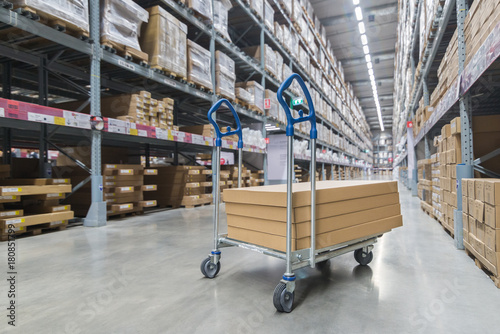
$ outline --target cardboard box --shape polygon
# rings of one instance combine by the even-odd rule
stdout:
[[[500,252],[496,252],[492,250],[487,247],[485,247],[485,255],[486,259],[488,262],[488,264],[495,268],[493,269],[495,270],[488,268],[493,274],[498,275],[500,266]]]
[[[450,126],[450,131],[451,135],[459,133],[461,133],[461,118],[459,117],[457,117],[451,121]]]
[[[476,219],[474,217],[470,216],[469,217],[469,222],[468,227],[469,225],[469,233],[470,233],[475,236],[476,236],[477,233],[476,228]]]
[[[484,202],[478,201],[480,200],[475,200],[474,203],[474,217],[481,222],[484,222],[484,213],[485,207]]]
[[[65,212],[50,213],[35,215],[19,217],[10,218],[6,219],[0,219],[0,229],[5,229],[6,226],[12,225],[16,227],[21,227],[47,223],[64,220],[68,220],[74,218],[73,211],[63,211]]]
[[[485,238],[485,224],[476,220],[476,233],[475,235],[478,240],[482,242],[484,242]]]
[[[487,204],[486,203],[484,207],[485,211],[485,223],[489,226],[495,229],[500,229],[500,206],[494,206]]]
[[[467,231],[469,230],[469,226],[468,221],[469,221],[469,217],[466,213],[462,213],[462,221],[463,229]]]
[[[464,242],[470,243],[469,242],[469,235],[468,231],[464,229],[463,232],[463,238]]]
[[[442,138],[446,138],[450,137],[451,133],[451,126],[450,124],[446,124],[446,125],[442,127],[442,129],[441,134]]]
[[[491,205],[496,205],[496,206],[500,205],[500,180],[496,179],[490,179],[492,180],[486,179],[488,180],[484,180],[484,198],[485,202]]]
[[[500,229],[494,229],[487,225],[485,227],[485,237],[484,242],[487,247],[494,251],[500,251]]]
[[[462,195],[463,197],[467,197],[468,195],[468,179],[462,179],[461,184],[462,191]]]
[[[41,194],[62,193],[67,193],[71,192],[71,184],[61,184],[63,185],[57,184],[59,185],[48,185],[38,186],[34,185],[20,186],[6,186],[0,187],[0,196],[17,195],[15,196],[26,195],[37,195]]]
[[[400,207],[398,203],[393,205],[385,206],[327,218],[316,220],[316,233],[320,234],[353,226],[400,215]],[[228,214],[228,224],[234,227],[265,233],[282,236],[286,236],[286,222],[268,220],[264,220],[259,218],[240,216],[236,216]],[[292,228],[292,238],[298,239],[310,236],[310,221],[293,224]]]
[[[470,213],[468,205],[469,203],[468,198],[466,196],[462,196],[462,212],[468,214]]]
[[[467,179],[468,191],[468,197],[472,199],[475,199],[475,183],[476,179]]]
[[[382,234],[402,225],[402,215],[393,217],[354,226],[317,235],[316,240],[316,248],[319,249],[332,245],[339,244],[353,240],[359,239],[368,236]],[[286,251],[286,238],[282,236],[242,229],[236,227],[228,226],[228,237],[238,240],[266,247],[280,251]],[[304,249],[310,247],[310,237],[298,239],[292,239],[292,250]]]
[[[484,202],[484,180],[480,179],[476,179],[475,184],[475,199],[480,201]]]
[[[318,204],[316,211],[316,218],[319,219],[365,210],[391,205],[399,203],[399,197],[397,193],[376,196],[329,203]],[[227,189],[223,191],[226,199],[226,210],[227,214],[252,217],[267,220],[286,222],[286,207],[276,207],[250,204],[250,205],[228,202],[231,200],[229,191],[234,189]],[[306,222],[310,220],[310,206],[294,208],[294,223]]]

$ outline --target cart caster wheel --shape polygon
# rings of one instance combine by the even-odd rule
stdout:
[[[294,293],[286,290],[286,284],[281,282],[276,286],[274,291],[273,298],[273,303],[277,311],[282,312],[291,313],[294,299]]]
[[[364,266],[369,264],[373,259],[373,252],[371,251],[368,253],[363,252],[362,248],[354,251],[354,257],[355,259],[359,264]]]
[[[202,261],[201,266],[200,268],[203,275],[208,278],[213,278],[219,273],[221,265],[219,261],[217,264],[215,264],[211,263],[210,258],[207,258]]]

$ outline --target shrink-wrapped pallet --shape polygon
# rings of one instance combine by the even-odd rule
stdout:
[[[276,53],[276,77],[278,81],[282,81],[287,78],[285,78],[283,76],[283,58],[279,52],[277,50]]]
[[[226,0],[215,0],[214,3],[214,12],[213,23],[215,30],[221,34],[226,40],[231,40],[229,35],[228,28],[228,11],[232,6],[230,1]]]
[[[211,77],[211,56],[210,52],[199,45],[188,39],[188,53],[187,51],[188,57],[188,81],[192,82],[200,86],[202,86],[208,89],[213,89]]]
[[[237,99],[247,104],[249,104],[253,102],[253,97],[245,88],[241,87],[236,87],[235,90],[235,94]]]
[[[281,44],[284,44],[283,37],[283,31],[282,27],[278,22],[274,22],[274,34],[278,40]]]
[[[286,13],[290,16],[292,15],[293,9],[293,0],[279,0],[280,5],[281,5]]]
[[[272,91],[266,88],[265,93],[265,97],[266,99],[270,99],[271,103],[271,108],[267,109],[266,112],[266,116],[279,120],[279,104],[277,98],[277,93]]]
[[[266,0],[264,0],[264,23],[265,25],[270,31],[274,33],[274,11],[270,3]]]
[[[276,55],[273,49],[269,45],[265,44],[264,47],[264,56],[265,70],[272,74],[272,75],[276,76]],[[244,52],[255,59],[260,63],[261,59],[261,50],[260,46],[254,46],[248,47],[243,49]]]
[[[262,18],[264,17],[264,0],[249,0],[250,4],[250,8],[254,10],[259,17]]]
[[[88,0],[14,0],[9,1],[14,5],[15,8],[20,7],[35,11],[39,16],[50,19],[48,20],[56,21],[61,20],[64,25],[73,30],[80,30],[87,33],[89,32],[89,4]]]
[[[225,54],[220,51],[216,51],[216,92],[217,94],[230,99],[233,100],[235,99],[235,64],[233,60]]]
[[[110,42],[116,49],[120,46],[132,48],[140,51],[141,49],[139,42],[139,38],[141,30],[141,25],[148,22],[149,17],[149,13],[144,9],[131,0],[103,0],[101,3],[101,43]]]
[[[264,113],[264,90],[262,86],[256,82],[254,81],[250,81],[246,82],[237,83],[235,87],[242,87],[246,89],[250,94],[252,98],[251,102],[249,103],[251,107],[255,108],[258,112],[263,113]]]
[[[187,26],[165,10],[159,6],[156,6],[148,9],[150,17],[148,24],[143,26],[141,40],[141,45],[144,51],[149,54],[149,60],[151,67],[159,69],[166,72],[171,72],[176,75],[182,77],[187,77],[187,58],[186,54],[187,42]]]
[[[197,15],[202,17],[210,22],[212,22],[212,1],[210,0],[187,0],[187,6],[192,9],[195,13]]]

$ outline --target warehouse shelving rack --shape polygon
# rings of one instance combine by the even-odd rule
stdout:
[[[2,64],[2,97],[10,101],[30,102],[47,107],[50,98],[57,97],[76,100],[88,99],[91,111],[89,117],[100,117],[100,99],[102,95],[134,92],[143,89],[149,90],[156,96],[169,96],[179,101],[175,115],[176,121],[196,122],[209,108],[218,98],[213,92],[199,89],[181,80],[125,59],[102,48],[100,44],[100,24],[99,1],[90,0],[90,40],[81,40],[42,24],[13,10],[8,2],[2,2],[0,8],[0,30],[13,29],[8,37],[7,43],[0,43],[0,52]],[[34,118],[17,119],[7,112],[2,120],[4,163],[10,162],[10,147],[34,147],[38,145],[42,162],[48,163],[47,150],[71,144],[76,145],[84,143],[91,147],[91,164],[88,168],[92,191],[92,205],[85,222],[85,226],[101,226],[106,224],[106,208],[100,189],[102,183],[101,168],[101,147],[103,143],[119,146],[126,146],[134,150],[135,155],[153,155],[159,152],[175,152],[175,157],[182,152],[210,152],[213,139],[170,130],[147,129],[126,124],[116,132],[109,125],[118,121],[104,118],[105,128],[102,132],[88,126],[89,121],[84,114],[78,115],[86,125],[79,128],[39,116]],[[160,5],[189,26],[189,38],[204,40],[209,45],[212,63],[214,65],[216,48],[222,50],[234,60],[244,79],[259,78],[262,85],[277,89],[281,83],[264,71],[264,56],[260,64],[242,52],[237,45],[227,40],[195,16],[193,12],[182,3],[171,0],[137,0],[138,5],[147,6]],[[268,42],[283,55],[292,67],[317,89],[355,134],[355,138],[350,138],[334,125],[320,116],[321,123],[343,137],[362,152],[370,145],[366,134],[357,130],[360,124],[351,124],[291,56],[260,20],[242,0],[236,0],[237,10],[243,10],[247,19],[254,22],[261,47]],[[366,155],[360,157],[321,141],[317,148],[329,149],[347,156],[355,163],[323,162],[332,165],[361,168],[362,164],[355,160],[366,160]],[[266,117],[237,105],[236,110],[244,122],[264,124],[270,121]],[[280,20],[288,23],[290,29],[295,29],[290,19],[283,11],[277,0],[271,0],[277,15],[281,14]],[[264,167],[266,163],[265,151],[254,147],[246,147],[244,151],[264,155]],[[47,166],[40,163],[40,175],[47,176]],[[236,144],[224,143],[224,149],[235,150]],[[27,42],[41,39],[41,43],[25,46]],[[215,66],[212,66],[212,81],[215,82]],[[227,117],[222,116],[221,121],[231,125]],[[29,98],[26,93],[33,93],[38,98]],[[310,51],[306,48],[312,59],[318,63]],[[181,109],[189,110],[190,114],[183,113]],[[63,111],[54,109],[49,114]],[[287,90],[288,98],[293,96]],[[244,33],[239,33],[243,41]],[[13,92],[12,87],[20,88]],[[301,44],[306,45],[301,37]]]
[[[491,177],[500,177],[499,175],[482,167],[481,163],[500,154],[500,147],[485,156],[474,158],[472,128],[472,116],[499,114],[497,107],[500,100],[500,92],[495,87],[500,79],[498,73],[500,66],[500,21],[496,25],[482,45],[466,67],[465,19],[469,9],[467,0],[447,0],[438,12],[434,24],[436,31],[431,35],[431,39],[424,52],[424,57],[420,60],[422,67],[419,77],[415,77],[415,56],[418,24],[413,24],[413,36],[411,50],[409,55],[413,72],[413,87],[416,87],[408,107],[403,114],[408,121],[414,117],[419,99],[423,97],[425,107],[430,104],[429,98],[433,83],[430,76],[440,63],[442,55],[438,57],[451,41],[450,35],[456,26],[458,42],[458,77],[441,99],[430,117],[414,138],[410,128],[406,142],[407,149],[395,159],[394,166],[408,166],[408,160],[411,155],[415,162],[415,169],[408,172],[408,177],[411,181],[410,187],[415,196],[417,192],[417,171],[416,167],[417,153],[417,147],[423,145],[424,158],[428,160],[431,156],[431,139],[438,134],[441,127],[455,117],[460,116],[461,122],[461,138],[462,164],[457,165],[457,197],[462,198],[461,178],[473,178],[474,169]],[[459,200],[454,216],[455,228],[454,234],[455,244],[458,249],[463,249],[463,239],[462,204]],[[398,143],[402,139],[406,122],[400,122],[399,127],[395,129],[395,139]],[[404,97],[398,97],[402,108],[406,102]],[[417,14],[422,10],[422,1],[418,1]],[[490,52],[482,54],[485,49]],[[395,155],[400,152],[395,151]]]

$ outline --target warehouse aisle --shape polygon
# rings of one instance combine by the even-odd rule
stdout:
[[[369,267],[357,266],[351,253],[331,261],[329,270],[323,273],[313,269],[299,270],[294,313],[277,314],[272,303],[272,293],[284,270],[284,262],[240,249],[223,250],[222,268],[218,278],[211,280],[203,278],[199,268],[200,263],[210,250],[212,242],[211,207],[165,211],[138,217],[112,221],[104,228],[72,228],[66,231],[19,240],[18,331],[24,333],[312,333],[458,333],[485,332],[500,327],[498,312],[500,292],[463,252],[454,250],[453,242],[440,225],[421,211],[417,200],[402,186],[401,193],[404,227],[385,235],[374,248],[374,260]],[[5,242],[0,254],[6,259]]]

